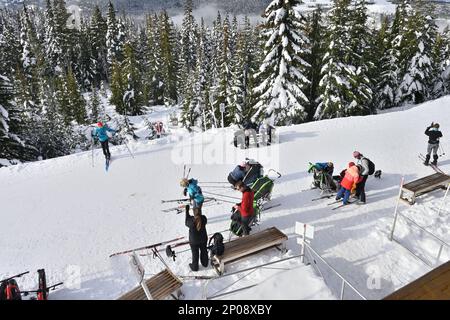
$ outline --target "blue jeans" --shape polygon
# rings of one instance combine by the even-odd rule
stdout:
[[[336,200],[338,200],[342,198],[343,196],[343,204],[347,204],[350,196],[351,190],[347,190],[346,188],[342,187],[341,187],[336,196]]]

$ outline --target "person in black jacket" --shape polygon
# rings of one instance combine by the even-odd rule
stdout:
[[[189,205],[185,205],[186,213],[185,224],[189,229],[189,239],[192,255],[192,261],[189,265],[192,271],[198,271],[199,267],[198,262],[200,257],[201,264],[207,268],[209,259],[208,260],[207,243],[208,239],[206,229],[207,220],[206,216],[202,215],[199,208],[193,208],[194,216],[189,215]]]
[[[425,133],[429,138],[426,158],[424,163],[425,165],[429,165],[430,155],[431,157],[431,152],[433,152],[433,160],[432,165],[437,165],[438,156],[437,153],[439,146],[439,140],[442,136],[441,130],[440,132],[439,129],[439,125],[438,123],[434,123],[432,122],[431,126],[427,127]]]

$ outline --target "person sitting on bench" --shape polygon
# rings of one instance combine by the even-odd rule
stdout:
[[[242,199],[241,203],[237,204],[233,207],[233,211],[232,220],[236,220],[241,224],[243,231],[243,236],[249,235],[251,230],[250,226],[254,218],[253,199],[254,201],[254,192],[241,181],[236,184],[236,189],[242,192]]]

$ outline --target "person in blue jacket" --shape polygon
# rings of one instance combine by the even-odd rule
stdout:
[[[111,156],[109,149],[109,138],[107,134],[107,131],[112,132],[114,135],[116,132],[116,130],[112,129],[105,125],[101,122],[98,122],[97,125],[98,127],[93,130],[92,134],[93,138],[97,138],[100,142],[102,147],[103,153],[106,159],[108,160],[112,157]]]
[[[185,196],[189,195],[190,200],[193,201],[193,209],[199,208],[200,211],[201,209],[204,201],[204,197],[201,188],[197,185],[198,181],[194,179],[190,179],[184,178],[180,181],[180,186],[184,188],[183,194]]]

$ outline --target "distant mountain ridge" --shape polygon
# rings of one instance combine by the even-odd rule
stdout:
[[[149,11],[154,11],[167,10],[171,12],[179,12],[183,10],[185,0],[111,0],[118,12],[124,11],[130,14],[140,14]],[[218,1],[212,0],[193,0],[194,9],[204,6],[217,6],[217,10],[225,11],[234,14],[261,14],[271,0],[222,0]],[[102,9],[102,11],[106,10],[109,0],[66,0],[67,5],[79,5],[82,9],[91,10],[97,3]],[[45,7],[45,0],[0,0],[0,7],[14,8],[23,4],[24,2],[28,5],[36,5]]]

